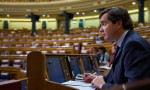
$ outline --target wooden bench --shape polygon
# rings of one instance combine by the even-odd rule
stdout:
[[[0,73],[9,73],[10,75],[10,79],[17,79],[15,80],[21,79],[26,77],[26,73],[22,71],[21,72],[21,68],[19,68],[11,66],[4,67],[0,66]]]

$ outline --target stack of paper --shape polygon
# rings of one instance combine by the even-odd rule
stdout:
[[[75,81],[70,81],[62,83],[62,84],[76,88],[80,90],[95,90],[95,89],[92,85],[91,83],[86,83],[82,80],[79,80]]]

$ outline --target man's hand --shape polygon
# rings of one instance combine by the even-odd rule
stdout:
[[[100,89],[102,89],[102,85],[106,83],[105,82],[103,78],[103,76],[98,76],[90,83],[93,85],[97,88]]]
[[[90,83],[98,76],[88,73],[84,73],[83,77],[84,81],[84,82],[89,83]]]

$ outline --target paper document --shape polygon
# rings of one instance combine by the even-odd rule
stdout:
[[[100,68],[105,69],[112,69],[110,67],[106,66],[100,66]]]
[[[62,83],[62,84],[76,88],[80,90],[95,90],[95,89],[92,85],[91,83],[86,83],[82,80],[79,80],[75,81],[69,81]]]
[[[75,80],[83,80],[83,74],[77,74],[77,77],[76,75]]]

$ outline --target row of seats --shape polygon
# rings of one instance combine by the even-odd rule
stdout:
[[[38,39],[34,38],[36,39],[28,38],[22,38],[18,39],[14,38],[0,38],[0,41],[5,41],[6,42],[11,41],[9,42],[18,41],[22,42],[29,41],[65,41],[78,40],[82,40],[93,39],[93,36],[87,37],[77,36],[79,37],[73,38],[62,38],[64,37],[57,38],[53,37],[55,38],[48,38],[46,37],[42,39],[38,38],[40,39],[36,38]]]
[[[88,73],[96,71],[99,69],[97,61],[97,57],[96,56],[84,55],[53,55],[48,54],[44,55],[46,56],[46,63],[47,79],[52,81],[60,83],[65,82],[71,80],[75,80],[75,78],[77,75],[78,74],[83,74],[84,72]]]
[[[24,47],[20,48],[16,47],[11,47],[13,48],[10,47],[6,47],[8,48],[0,48],[1,54],[2,55],[26,55],[32,51],[40,51],[44,53],[48,53],[57,54],[55,53],[62,54],[74,54],[75,52],[75,51],[74,47],[57,47],[43,48],[35,47],[37,48]]]
[[[13,79],[19,79],[27,77],[26,76],[26,72],[27,68],[26,63],[26,56],[13,55],[9,55],[5,56],[1,55],[0,58],[0,72],[1,76],[0,77],[0,81],[3,81]]]
[[[56,46],[61,47],[66,47],[78,45],[81,43],[83,46],[94,43],[94,41],[92,40],[80,40],[82,41],[77,40],[75,41],[38,41],[32,42],[28,41],[24,42],[20,42],[16,41],[12,42],[6,42],[0,41],[0,46],[3,47],[30,47],[34,46],[39,47],[44,47],[49,46],[50,48],[50,46],[54,47],[58,47]]]
[[[0,65],[2,67],[6,67],[11,66],[21,68],[23,69],[25,67],[24,60],[18,60],[20,59],[15,60],[14,59],[12,63],[10,60],[5,60],[7,59],[3,60],[5,59],[1,60]]]

